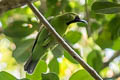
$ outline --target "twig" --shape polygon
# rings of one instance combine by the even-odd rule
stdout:
[[[54,36],[61,45],[69,52],[71,56],[83,66],[83,68],[85,68],[91,75],[93,77],[97,80],[103,80],[92,67],[91,67],[77,54],[64,40],[55,30],[49,23],[46,19],[39,11],[29,0],[27,0],[28,5],[40,20],[45,26],[52,34],[53,36],[54,34]]]
[[[88,4],[87,0],[85,0],[85,9],[86,17],[88,24],[86,28],[88,35],[89,38],[91,36],[91,32],[90,21],[89,12],[88,8]]]
[[[120,55],[120,51],[116,51],[112,57],[106,62],[104,63],[102,69],[103,69],[109,65],[110,63],[111,62],[117,57]]]

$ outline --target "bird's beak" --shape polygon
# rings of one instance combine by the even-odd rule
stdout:
[[[78,15],[77,17],[76,15],[75,19],[66,23],[68,25],[72,23],[79,22],[81,22],[87,24],[89,23],[85,20],[81,20]]]
[[[81,22],[87,24],[89,23],[85,20],[81,20],[78,22]]]

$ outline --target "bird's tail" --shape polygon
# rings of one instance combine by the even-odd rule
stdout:
[[[30,74],[32,74],[36,66],[38,61],[34,61],[30,59],[32,58],[29,58],[29,59],[24,66],[24,70],[28,72]]]

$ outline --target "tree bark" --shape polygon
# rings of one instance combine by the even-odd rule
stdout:
[[[0,15],[5,12],[12,9],[19,7],[20,7],[26,4],[26,0],[0,0]],[[30,1],[34,2],[32,1],[38,1],[36,0],[30,0]]]

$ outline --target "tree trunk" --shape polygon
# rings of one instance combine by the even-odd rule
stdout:
[[[26,1],[24,0],[0,0],[0,15],[5,12],[12,9],[22,6],[26,4]],[[29,0],[32,1],[38,1],[36,0]]]

